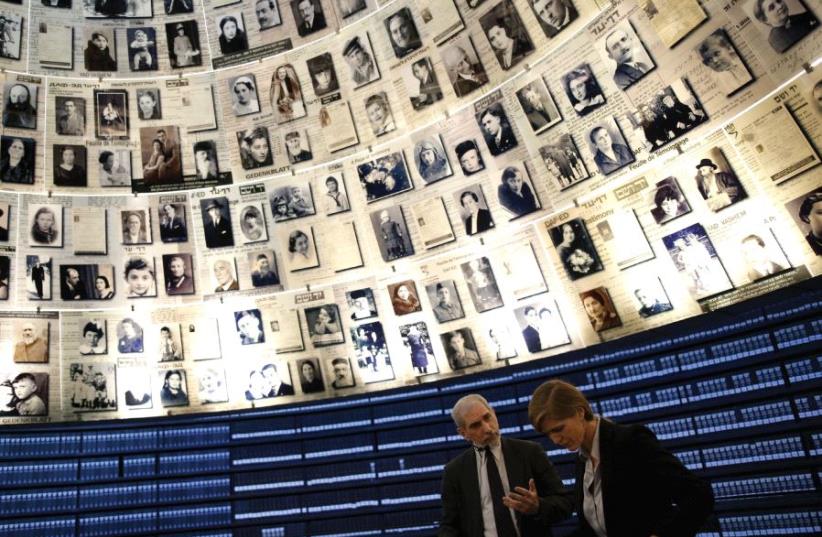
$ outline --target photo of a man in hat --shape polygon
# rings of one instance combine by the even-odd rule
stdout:
[[[737,178],[729,171],[721,171],[716,163],[710,158],[703,158],[696,166],[697,172],[695,178],[698,190],[712,211],[716,212],[746,198],[747,194]]]
[[[367,35],[363,41],[358,35],[347,42],[343,50],[343,56],[350,69],[351,78],[357,88],[380,78],[380,74],[370,50]]]
[[[224,197],[201,200],[201,208],[203,216],[203,224],[206,246],[209,248],[216,248],[230,246],[234,245],[232,229],[228,207],[227,199]]]

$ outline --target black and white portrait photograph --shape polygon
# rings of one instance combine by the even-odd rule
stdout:
[[[220,293],[240,290],[237,274],[236,262],[234,258],[230,256],[222,256],[215,259],[211,259],[212,263],[211,268],[211,285],[213,285],[214,293]]]
[[[8,300],[9,296],[9,288],[11,269],[11,258],[4,255],[0,257],[0,300]]]
[[[550,38],[554,37],[579,17],[578,11],[574,5],[573,0],[529,0],[529,3],[546,37]]]
[[[180,21],[166,24],[166,37],[169,49],[169,57],[172,68],[183,68],[202,65],[202,58],[199,39],[199,32],[197,21],[193,20],[187,21]]]
[[[84,300],[111,300],[115,293],[115,281],[114,266],[106,264],[72,264],[70,265],[60,265],[59,270],[61,299],[65,301]]]
[[[697,189],[708,206],[712,211],[717,212],[747,198],[748,196],[746,190],[726,159],[720,148],[714,147],[703,153],[704,157],[695,163],[696,172],[694,177]]]
[[[634,162],[635,158],[615,119],[611,117],[593,126],[586,134],[589,149],[600,172],[604,175],[608,175]]]
[[[291,8],[299,36],[304,37],[324,29],[327,27],[325,15],[322,4],[319,0],[290,0]]]
[[[253,74],[245,74],[240,76],[228,79],[227,82],[231,97],[231,106],[235,116],[243,116],[260,112],[260,106],[258,97],[256,80]]]
[[[552,227],[548,229],[552,242],[556,249],[558,256],[569,279],[576,280],[603,270],[603,266],[590,235],[587,230],[584,221],[580,218],[575,218],[557,226]]]
[[[474,235],[492,229],[495,224],[480,184],[475,184],[461,189],[453,193],[455,202],[457,202],[460,209],[460,215],[467,235]]]
[[[258,309],[251,309],[234,312],[235,326],[237,334],[242,345],[249,345],[265,343],[265,335],[263,327],[262,312]]]
[[[306,130],[299,131],[290,131],[285,133],[284,138],[284,143],[289,164],[293,165],[309,161],[313,159],[313,155]]]
[[[154,71],[158,69],[157,44],[156,30],[151,27],[139,27],[137,28],[126,28],[126,35],[128,47],[129,66],[131,71],[135,72],[144,71]],[[115,0],[102,0],[110,2]]]
[[[312,344],[315,348],[343,343],[344,341],[344,334],[338,306],[335,304],[326,304],[321,306],[306,308],[304,311],[309,334]]]
[[[311,80],[314,93],[318,98],[339,91],[339,81],[332,57],[330,53],[327,52],[322,54],[308,59],[306,63]]]
[[[399,333],[402,340],[405,351],[409,356],[410,360],[410,364],[416,376],[438,373],[439,371],[434,354],[432,342],[425,321],[418,322],[399,326]]]
[[[502,154],[516,147],[518,144],[512,125],[504,108],[501,102],[497,102],[477,112],[475,116],[490,153],[495,156]]]
[[[635,281],[631,288],[631,293],[635,306],[640,317],[644,319],[650,317],[673,310],[673,306],[658,276]]]
[[[526,347],[531,354],[570,343],[570,338],[561,314],[555,300],[546,298],[537,302],[532,303],[514,310],[515,316],[522,334]]]
[[[486,13],[480,17],[480,25],[499,63],[500,69],[509,70],[534,51],[534,46],[528,33],[513,3],[506,0],[499,3]]]
[[[219,403],[228,402],[229,398],[224,370],[210,365],[201,365],[196,370],[196,374],[198,381],[198,399],[200,404]]]
[[[518,357],[518,353],[516,348],[513,343],[513,338],[510,330],[508,326],[502,323],[494,323],[490,325],[486,325],[487,335],[486,341],[489,349],[493,354],[496,360],[505,360]]]
[[[251,203],[240,208],[240,228],[243,244],[247,244],[267,241],[269,237],[266,225],[264,209],[261,203]]]
[[[157,354],[159,362],[168,362],[179,361],[183,359],[183,351],[180,327],[179,323],[168,323],[159,325],[158,334],[158,341]]]
[[[454,149],[464,175],[469,176],[479,172],[485,169],[485,164],[482,158],[481,152],[475,140],[472,139],[468,140],[464,140],[456,144]]]
[[[733,286],[718,255],[714,246],[705,229],[701,224],[697,223],[661,238],[676,268],[679,272],[693,298],[697,300],[713,295],[732,288]]]
[[[605,287],[598,287],[581,293],[579,295],[583,308],[594,331],[598,332],[622,326],[622,322],[608,291]]]
[[[241,164],[244,170],[251,170],[273,166],[273,154],[270,143],[269,132],[267,127],[258,126],[256,127],[237,132],[236,134],[240,152],[240,158]]]
[[[440,136],[437,134],[426,136],[416,141],[413,150],[414,160],[416,167],[418,173],[425,183],[429,184],[451,176],[453,172]]]
[[[163,2],[166,15],[171,15],[193,13],[194,11],[194,4],[193,0],[165,0]]]
[[[455,280],[441,280],[435,284],[426,285],[426,292],[434,314],[438,322],[442,323],[463,318],[465,315],[457,289]]]
[[[254,4],[254,10],[260,30],[264,30],[278,26],[282,24],[282,20],[277,0],[256,0]]]
[[[165,291],[168,296],[187,295],[195,294],[194,273],[192,255],[187,253],[175,253],[173,254],[164,254],[162,258],[165,286]]]
[[[349,69],[349,76],[355,88],[361,87],[369,83],[380,79],[381,76],[367,31],[361,34],[353,36],[351,39],[346,40],[343,46],[342,53],[344,59]]]
[[[653,192],[653,196],[651,208],[651,213],[656,223],[662,225],[683,215],[691,212],[691,207],[684,195],[675,177],[669,177],[656,183],[656,188]]]
[[[153,17],[153,8],[151,0],[138,0],[134,1],[122,0],[82,0],[85,18],[142,18],[149,19]]]
[[[214,198],[200,200],[200,206],[202,218],[203,231],[207,248],[217,248],[230,246],[234,246],[231,217],[227,198],[223,196]]]
[[[318,267],[320,262],[314,238],[313,228],[309,225],[304,227],[291,230],[286,237],[284,236],[283,244],[285,252],[284,259],[289,272],[293,272]]]
[[[710,34],[695,47],[697,53],[704,67],[703,72],[717,85],[724,95],[730,96],[753,81],[754,77],[750,70],[734,45],[730,37],[722,27]]]
[[[69,363],[69,375],[70,381],[67,387],[71,404],[72,412],[93,412],[117,409],[117,394],[115,368],[115,363],[97,363],[91,364]]]
[[[188,406],[189,402],[188,392],[185,369],[176,369],[162,370],[157,372],[158,378],[160,385],[160,398],[163,407]]]
[[[0,242],[8,242],[11,219],[11,207],[10,203],[0,201]]]
[[[463,35],[451,40],[440,51],[443,63],[448,73],[451,84],[457,97],[462,97],[468,95],[488,83],[489,79],[484,67],[469,36]]]
[[[606,100],[602,90],[589,64],[585,63],[579,65],[567,73],[562,76],[562,83],[566,94],[572,106],[578,115],[583,116],[605,104]]]
[[[366,384],[395,379],[391,360],[388,350],[382,325],[379,321],[375,321],[351,327],[351,336],[357,368],[360,376]]]
[[[411,11],[408,7],[404,7],[384,19],[384,24],[396,58],[401,59],[422,46],[422,42]]]
[[[737,237],[737,243],[741,252],[741,259],[734,258],[742,262],[742,269],[748,282],[753,282],[761,280],[789,269],[791,266],[771,228],[761,227],[759,228],[749,229],[739,237]]]
[[[481,364],[482,360],[478,352],[477,346],[470,328],[462,328],[440,334],[442,345],[445,350],[447,360],[450,368],[455,371],[476,366]]]
[[[36,247],[63,248],[63,206],[58,204],[30,204],[28,207],[30,223],[29,246]]]
[[[480,257],[460,265],[465,281],[468,287],[471,298],[476,311],[480,313],[501,307],[503,306],[503,300],[492,268],[488,257]]]
[[[295,393],[292,382],[290,370],[287,362],[273,361],[266,361],[249,369],[243,378],[247,378],[247,383],[244,390],[244,396],[245,400],[250,401],[276,397],[293,396]]]
[[[4,127],[27,129],[36,129],[37,125],[37,103],[38,85],[19,82],[5,82],[3,93],[3,106],[2,121]],[[3,42],[4,47],[7,42]]]
[[[548,172],[549,177],[553,179],[555,185],[561,190],[569,188],[590,177],[584,162],[573,139],[570,134],[564,134],[552,142],[539,148],[539,154]]]
[[[144,332],[142,327],[133,318],[124,318],[117,324],[116,333],[118,342],[117,347],[117,352],[121,354],[128,354],[143,353],[144,349]]]
[[[81,97],[66,97],[56,96],[54,102],[54,108],[56,120],[56,130],[57,134],[65,136],[82,136],[85,134],[86,112],[86,99]]]
[[[166,201],[161,199],[158,208],[158,212],[160,236],[161,241],[166,243],[183,242],[187,242],[188,238],[187,226],[186,207],[185,198],[176,201]]]
[[[0,182],[4,183],[25,184],[34,184],[35,174],[35,153],[36,143],[34,139],[3,135],[0,138]]]
[[[247,259],[252,286],[256,288],[269,286],[280,285],[280,279],[278,273],[276,258],[273,250],[261,250],[248,252]]]
[[[20,15],[8,12],[2,12],[0,15],[0,32],[2,32],[3,38],[2,43],[0,43],[0,58],[4,58],[14,60],[19,60],[21,51],[23,19]]]
[[[403,257],[413,255],[414,249],[401,206],[395,205],[370,213],[370,218],[379,249],[384,262],[390,262]]]
[[[808,246],[813,253],[817,256],[822,255],[822,188],[817,188],[806,193],[788,202],[785,207],[793,219],[796,225],[804,236]]]
[[[367,9],[367,0],[336,0],[337,15],[344,19],[361,12]]]
[[[115,187],[130,186],[132,179],[132,168],[131,149],[113,148],[111,150],[103,148],[98,148],[98,152],[91,160],[92,166],[96,160],[99,181],[101,187]]]
[[[608,30],[593,46],[603,59],[609,70],[614,82],[619,89],[625,90],[654,69],[655,64],[627,18]]]
[[[51,300],[52,290],[52,258],[49,256],[37,255],[27,255],[25,260],[26,262],[26,281],[25,285],[26,293],[27,300]]]
[[[193,147],[193,151],[195,170],[195,179],[202,181],[213,181],[218,178],[219,170],[219,165],[217,155],[217,145],[215,140],[201,140],[194,143]]]
[[[128,90],[94,90],[95,118],[95,135],[97,139],[106,140],[127,140],[129,136],[128,105]]]
[[[325,370],[329,372],[330,378],[329,385],[335,389],[340,389],[349,388],[355,386],[355,379],[349,358],[337,357],[329,357],[324,359]]]
[[[126,408],[130,410],[135,409],[143,409],[152,408],[153,404],[152,399],[152,386],[151,379],[153,372],[145,367],[124,367],[120,366],[121,388],[123,391],[123,400]]]
[[[690,131],[707,120],[707,115],[683,78],[674,82],[669,86],[657,92],[654,96],[640,104],[631,118],[636,130],[641,132],[651,151],[663,146]]]
[[[510,221],[538,210],[541,206],[526,167],[508,166],[502,171],[497,188],[498,201],[510,215]]]
[[[223,15],[217,19],[218,32],[219,36],[218,40],[220,51],[223,55],[230,55],[248,50],[248,43],[243,16],[241,12]]]
[[[160,90],[156,88],[145,88],[136,90],[137,106],[139,119],[144,120],[162,119],[162,110],[160,96]]]
[[[414,110],[419,110],[429,106],[443,99],[443,93],[432,64],[430,57],[424,57],[406,66],[402,72],[402,76],[404,84]]]
[[[281,222],[316,214],[316,211],[310,186],[310,184],[307,183],[303,184],[298,184],[286,185],[275,188],[269,193],[270,204],[274,222]]]
[[[80,318],[78,324],[83,339],[81,340],[77,350],[84,356],[89,356],[97,354],[108,354],[108,344],[106,340],[106,323],[105,319],[94,319]]]
[[[119,220],[121,224],[122,236],[122,244],[128,245],[145,244],[152,244],[151,224],[149,216],[149,211],[146,209],[130,209],[121,211]]]
[[[284,64],[276,67],[272,76],[269,99],[274,112],[275,123],[280,124],[306,116],[303,94],[299,78],[292,64]]]
[[[318,358],[300,359],[296,363],[302,394],[318,393],[326,391],[320,367]]]
[[[56,144],[52,146],[53,154],[53,181],[54,185],[64,187],[87,187],[87,162],[86,147],[83,145],[62,145]]]
[[[362,288],[345,292],[346,300],[350,313],[350,320],[357,321],[371,318],[377,316],[377,307],[373,292],[371,288]]]
[[[117,58],[114,28],[92,27],[85,27],[84,34],[86,41],[86,45],[84,51],[84,66],[86,71],[101,72],[110,72],[117,71]]]
[[[49,348],[50,324],[47,320],[32,318],[25,318],[12,321],[10,331],[14,338],[13,349],[13,363],[34,363],[43,364],[49,362]]]
[[[317,190],[320,194],[319,205],[327,216],[350,211],[351,209],[343,174],[340,172],[326,174],[317,176]]]
[[[127,258],[124,264],[123,274],[126,285],[127,298],[148,298],[157,296],[157,286],[154,257],[147,257],[136,256]]]
[[[784,53],[810,33],[819,27],[819,22],[815,15],[806,7],[802,0],[749,0],[744,6],[747,14],[752,15],[752,20],[756,29],[765,37],[773,50],[778,53]]]
[[[366,193],[367,202],[373,202],[414,188],[408,173],[402,151],[388,154],[366,163],[358,164],[357,169],[360,182]]]
[[[534,133],[539,134],[560,122],[562,118],[550,93],[543,80],[538,78],[525,85],[516,91],[516,95],[519,103]]]
[[[370,127],[374,136],[379,137],[392,131],[396,130],[396,125],[390,105],[388,97],[385,92],[378,92],[366,98],[364,104]]]

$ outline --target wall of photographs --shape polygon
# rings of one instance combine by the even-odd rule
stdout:
[[[190,0],[76,3],[44,0],[42,5],[2,3],[3,112],[0,154],[0,374],[2,423],[122,418],[236,409],[364,393],[504,367],[648,330],[799,282],[822,272],[822,166],[822,77],[818,70],[822,9],[814,2],[786,0],[779,16],[761,12],[756,1],[628,1],[430,0],[388,2],[311,0],[199,4]]]

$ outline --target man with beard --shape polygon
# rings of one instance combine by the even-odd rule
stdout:
[[[540,445],[533,442],[516,439],[501,438],[499,424],[495,412],[480,394],[468,394],[456,402],[451,413],[459,434],[473,446],[446,464],[442,486],[443,513],[440,523],[439,537],[453,537],[465,535],[495,535],[499,537],[550,537],[551,525],[569,517],[573,509],[571,496],[566,492],[561,480]]]
[[[256,269],[251,273],[252,285],[255,287],[259,287],[273,285],[278,285],[280,282],[277,274],[272,270],[270,260],[266,254],[259,254],[256,259]]]
[[[36,129],[36,111],[31,102],[31,93],[27,86],[18,83],[11,86],[8,96],[8,100],[3,111],[3,126],[8,127],[31,129]]]
[[[28,322],[23,325],[22,334],[22,341],[16,342],[13,359],[17,363],[46,363],[48,360],[48,345],[46,341],[35,334],[35,327],[33,323]]]

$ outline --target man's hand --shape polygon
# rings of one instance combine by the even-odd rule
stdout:
[[[539,508],[539,499],[537,493],[534,479],[529,479],[528,489],[521,487],[517,487],[503,498],[504,505],[524,514],[534,514],[538,512]]]

